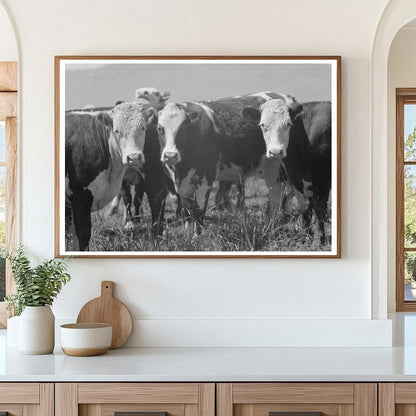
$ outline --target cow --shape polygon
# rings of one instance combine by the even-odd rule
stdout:
[[[161,160],[169,169],[174,177],[176,190],[181,200],[182,210],[188,222],[194,221],[196,234],[200,233],[203,224],[212,185],[216,175],[216,166],[218,158],[218,134],[213,117],[212,110],[200,103],[189,102],[181,103],[169,102],[159,113],[158,131],[161,149]]]
[[[265,151],[264,141],[262,139],[261,132],[256,123],[251,122],[248,118],[243,117],[242,112],[245,107],[250,105],[256,108],[267,100],[271,99],[268,93],[258,93],[234,97],[229,97],[222,99],[205,102],[206,105],[214,111],[216,122],[223,138],[221,142],[221,153],[218,168],[218,189],[215,196],[215,207],[221,210],[226,209],[231,209],[230,196],[230,191],[234,183],[237,187],[237,209],[240,210],[244,207],[245,197],[244,185],[246,177],[254,175],[259,177],[259,171],[257,168]]]
[[[326,101],[310,102],[302,103],[302,110],[300,113],[309,141],[312,147],[312,152],[310,164],[312,167],[314,188],[313,191],[314,197],[312,201],[317,215],[321,219],[319,227],[321,236],[324,235],[323,223],[322,219],[325,218],[331,185],[331,103]],[[216,195],[216,205],[221,209],[230,208],[229,197],[229,193],[233,182],[220,182],[218,191]],[[271,92],[265,92],[250,95],[264,98],[264,102],[280,98],[284,100],[291,100],[293,97],[288,96]],[[238,178],[236,184],[238,188],[237,199],[237,208],[241,209],[244,205],[244,184],[240,178]],[[246,109],[246,115],[250,116],[250,109]],[[260,116],[258,112],[256,121],[260,121]],[[287,210],[293,213],[293,207]],[[297,198],[302,198],[298,193]],[[259,107],[255,107],[256,112]],[[322,243],[325,238],[321,238]]]
[[[75,112],[66,114],[65,125],[65,144],[66,210],[68,222],[72,218],[75,231],[75,251],[85,251],[89,249],[89,242],[91,235],[91,212],[99,210],[106,206],[120,190],[127,167],[142,167],[145,162],[144,149],[146,132],[149,127],[155,125],[157,121],[157,114],[155,110],[145,108],[139,103],[123,103],[116,106],[112,112],[112,117],[107,113],[89,113]]]
[[[150,197],[146,189],[143,173],[133,167],[128,167],[122,183],[122,187],[119,194],[113,199],[109,213],[116,214],[121,198],[125,206],[125,222],[124,229],[131,230],[140,220],[140,209],[145,192]],[[151,143],[145,147],[145,154],[147,153],[145,170],[153,175],[158,171],[162,176],[153,184],[158,187],[162,182],[164,185],[164,189],[158,189],[157,193],[161,195],[165,193],[165,187],[169,193],[175,194],[174,186],[169,174],[166,170],[161,171],[159,152],[155,154],[155,145]],[[143,87],[136,90],[134,98],[134,102],[149,108],[153,108],[158,111],[162,109],[170,96],[170,92],[166,90],[163,94],[158,89],[151,87]],[[162,230],[158,226],[154,229],[157,233]],[[156,224],[162,224],[159,220]],[[152,140],[149,136],[149,140]]]
[[[252,176],[264,179],[269,191],[268,213],[273,216],[280,214],[284,197],[285,175],[282,171],[281,158],[273,157],[272,153],[280,151],[276,149],[267,149],[264,136],[259,120],[260,108],[271,99],[271,93],[258,93],[235,97],[231,97],[204,103],[213,110],[218,129],[221,136],[219,142],[219,159],[217,167],[217,179],[219,183],[219,191],[216,196],[216,202],[228,200],[228,193],[232,183],[238,183],[240,190],[237,203],[241,208],[244,203],[244,183],[246,178]],[[280,132],[287,142],[296,143],[296,148],[302,146],[307,148],[309,144],[300,118],[301,106],[295,99],[286,101],[283,110],[285,117],[281,119]],[[302,174],[301,183],[303,179],[306,187],[311,185],[305,162],[305,170]],[[303,195],[306,189],[301,189]]]
[[[317,220],[316,235],[322,244],[326,244],[325,229],[325,219],[331,184],[331,102],[313,102],[301,104],[296,104],[296,100],[290,96],[282,95],[267,101],[258,108],[248,107],[244,109],[245,115],[258,122],[264,137],[266,148],[266,157],[281,161],[288,180],[298,192],[309,197],[308,209],[305,214],[310,220],[313,210],[316,214]],[[297,115],[294,123],[293,110]]]
[[[303,109],[302,118],[312,149],[311,163],[312,175],[312,190],[313,194],[312,203],[318,219],[318,232],[321,244],[325,244],[325,231],[324,222],[327,212],[329,197],[331,189],[332,167],[332,148],[331,144],[332,138],[332,125],[331,121],[332,107],[330,102],[324,101],[320,102],[308,102],[302,104]]]

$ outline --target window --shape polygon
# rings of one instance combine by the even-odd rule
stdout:
[[[397,109],[396,116],[396,134],[397,138],[396,149],[397,166],[396,175],[396,232],[397,236],[396,243],[396,263],[397,311],[416,311],[416,88],[414,89],[397,89],[396,94]]]
[[[17,157],[17,121],[16,117],[17,99],[17,66],[15,62],[0,62],[0,246],[10,249],[15,248],[17,235],[16,228],[17,221],[16,217],[17,213],[16,204],[16,179]],[[4,327],[6,323],[7,315],[4,311],[5,308],[4,299],[5,294],[12,292],[14,288],[13,281],[9,265],[0,260],[0,327]]]

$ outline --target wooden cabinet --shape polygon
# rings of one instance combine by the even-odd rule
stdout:
[[[136,412],[151,412],[152,416],[156,413],[164,413],[168,416],[215,416],[215,383],[56,383],[55,388],[55,416],[113,416],[117,413],[125,412],[133,416]],[[141,416],[145,416],[151,413],[141,413]]]
[[[312,416],[319,416],[321,411],[322,416],[377,416],[377,383],[219,383],[217,387],[216,403],[217,409],[217,416],[274,416],[272,412],[281,412],[287,415],[299,416],[303,414]]]
[[[0,415],[15,416],[54,416],[54,385],[51,383],[0,383]]]
[[[379,383],[379,416],[416,416],[416,382],[411,383]]]
[[[17,416],[113,416],[117,415],[142,416],[311,416],[416,416],[416,382],[408,383],[261,383],[139,383],[131,382],[111,383],[0,383],[0,415]]]

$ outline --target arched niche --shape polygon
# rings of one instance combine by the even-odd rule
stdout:
[[[371,169],[372,175],[371,198],[372,223],[371,248],[372,259],[371,264],[372,286],[372,317],[376,319],[385,319],[387,315],[387,307],[388,291],[391,287],[393,265],[395,261],[394,238],[392,234],[392,222],[395,217],[395,196],[392,192],[391,182],[395,176],[395,171],[391,169],[391,159],[389,155],[389,141],[396,139],[388,136],[388,58],[391,45],[398,31],[405,25],[416,17],[416,3],[412,0],[395,0],[388,3],[380,19],[374,38],[371,54],[371,82],[370,86],[371,124]]]

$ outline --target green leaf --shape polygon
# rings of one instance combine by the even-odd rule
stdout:
[[[0,256],[9,260],[16,285],[16,293],[10,295],[5,298],[9,310],[14,309],[16,315],[20,315],[23,310],[26,306],[38,306],[51,305],[65,284],[70,281],[71,277],[68,271],[68,258],[46,260],[34,267],[31,266],[30,261],[24,248],[21,244],[17,249],[11,252],[1,251]]]

